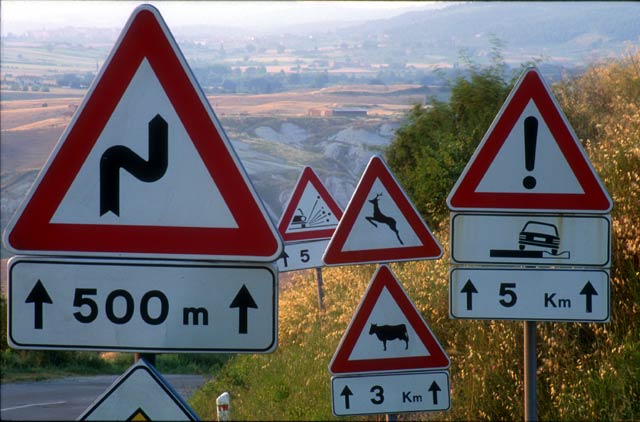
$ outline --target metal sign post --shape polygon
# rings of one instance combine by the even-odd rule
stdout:
[[[323,284],[322,271],[322,267],[317,267],[316,270],[317,289],[318,293],[318,302],[319,310],[322,311],[324,310],[324,293]]]
[[[134,353],[134,362],[138,362],[141,358],[147,361],[150,365],[155,366],[156,364],[156,354],[154,353],[143,353],[138,352]]]
[[[536,397],[536,383],[537,361],[536,345],[537,341],[536,321],[524,321],[524,402],[525,422],[528,422],[537,420]]]

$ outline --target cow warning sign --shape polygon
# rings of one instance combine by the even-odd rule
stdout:
[[[447,368],[450,363],[449,358],[412,302],[387,265],[381,265],[374,275],[337,349],[329,366],[329,370],[333,375],[349,373],[415,371],[429,369],[438,369]]]

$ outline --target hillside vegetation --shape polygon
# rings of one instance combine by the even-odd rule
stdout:
[[[634,52],[618,62],[592,66],[580,77],[558,83],[553,89],[562,107],[614,201],[613,230],[611,322],[604,324],[538,322],[538,393],[537,397],[538,417],[543,420],[637,420],[640,416],[640,297],[640,78],[640,53]],[[374,271],[374,265],[323,269],[325,292],[325,311],[318,311],[314,272],[297,272],[280,296],[279,347],[273,355],[239,355],[228,362],[219,374],[191,399],[195,410],[204,419],[215,419],[215,398],[224,391],[230,392],[233,420],[335,420],[331,413],[330,377],[327,366]],[[444,420],[523,420],[523,331],[521,322],[499,321],[464,321],[450,319],[448,307],[448,263],[445,259],[391,265],[392,269],[451,358],[451,409],[446,412],[399,415],[399,419]],[[439,215],[437,237],[445,249],[445,257],[449,256],[449,239],[446,215]],[[487,82],[486,78],[498,75],[489,69],[474,69],[467,81],[457,80],[454,84]],[[468,139],[471,145],[479,141],[489,124],[479,121],[486,126]],[[433,189],[449,190],[448,180]],[[495,81],[500,85],[511,85],[503,78]]]

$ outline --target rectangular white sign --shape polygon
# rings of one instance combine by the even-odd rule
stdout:
[[[516,214],[452,213],[451,222],[451,262],[456,263],[486,263],[491,264],[565,266],[609,266],[611,250],[611,223],[609,215],[597,216],[554,214]]]
[[[277,260],[278,271],[283,272],[321,267],[325,266],[322,260],[322,256],[328,244],[330,239],[321,239],[323,240],[305,241],[299,242],[285,243],[283,255]]]
[[[333,414],[337,416],[356,415],[364,415],[380,413],[392,413],[421,412],[439,410],[448,410],[451,405],[449,390],[449,371],[432,371],[428,372],[411,372],[392,374],[339,376],[331,378],[331,390]]]
[[[593,322],[608,322],[610,315],[610,293],[609,272],[604,270],[552,269],[512,269],[490,268],[453,268],[450,273],[450,312],[453,318],[560,321]]]
[[[8,337],[12,347],[30,349],[116,350],[154,352],[239,352],[268,353],[275,350],[277,343],[277,272],[273,265],[227,265],[196,262],[162,261],[57,259],[17,257],[10,260],[8,265],[9,327]]]
[[[367,414],[374,414],[416,412],[446,410],[450,409],[449,371],[432,371],[430,372],[412,372],[372,375],[332,376],[332,409],[335,416]]]

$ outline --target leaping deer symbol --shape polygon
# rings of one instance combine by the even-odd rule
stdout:
[[[385,215],[380,211],[379,204],[379,199],[382,193],[378,193],[373,199],[370,199],[367,201],[373,204],[373,216],[369,217],[365,217],[370,223],[376,227],[379,227],[375,222],[386,224],[396,235],[400,244],[404,244],[400,237],[399,233],[396,227],[396,220],[391,217]]]

